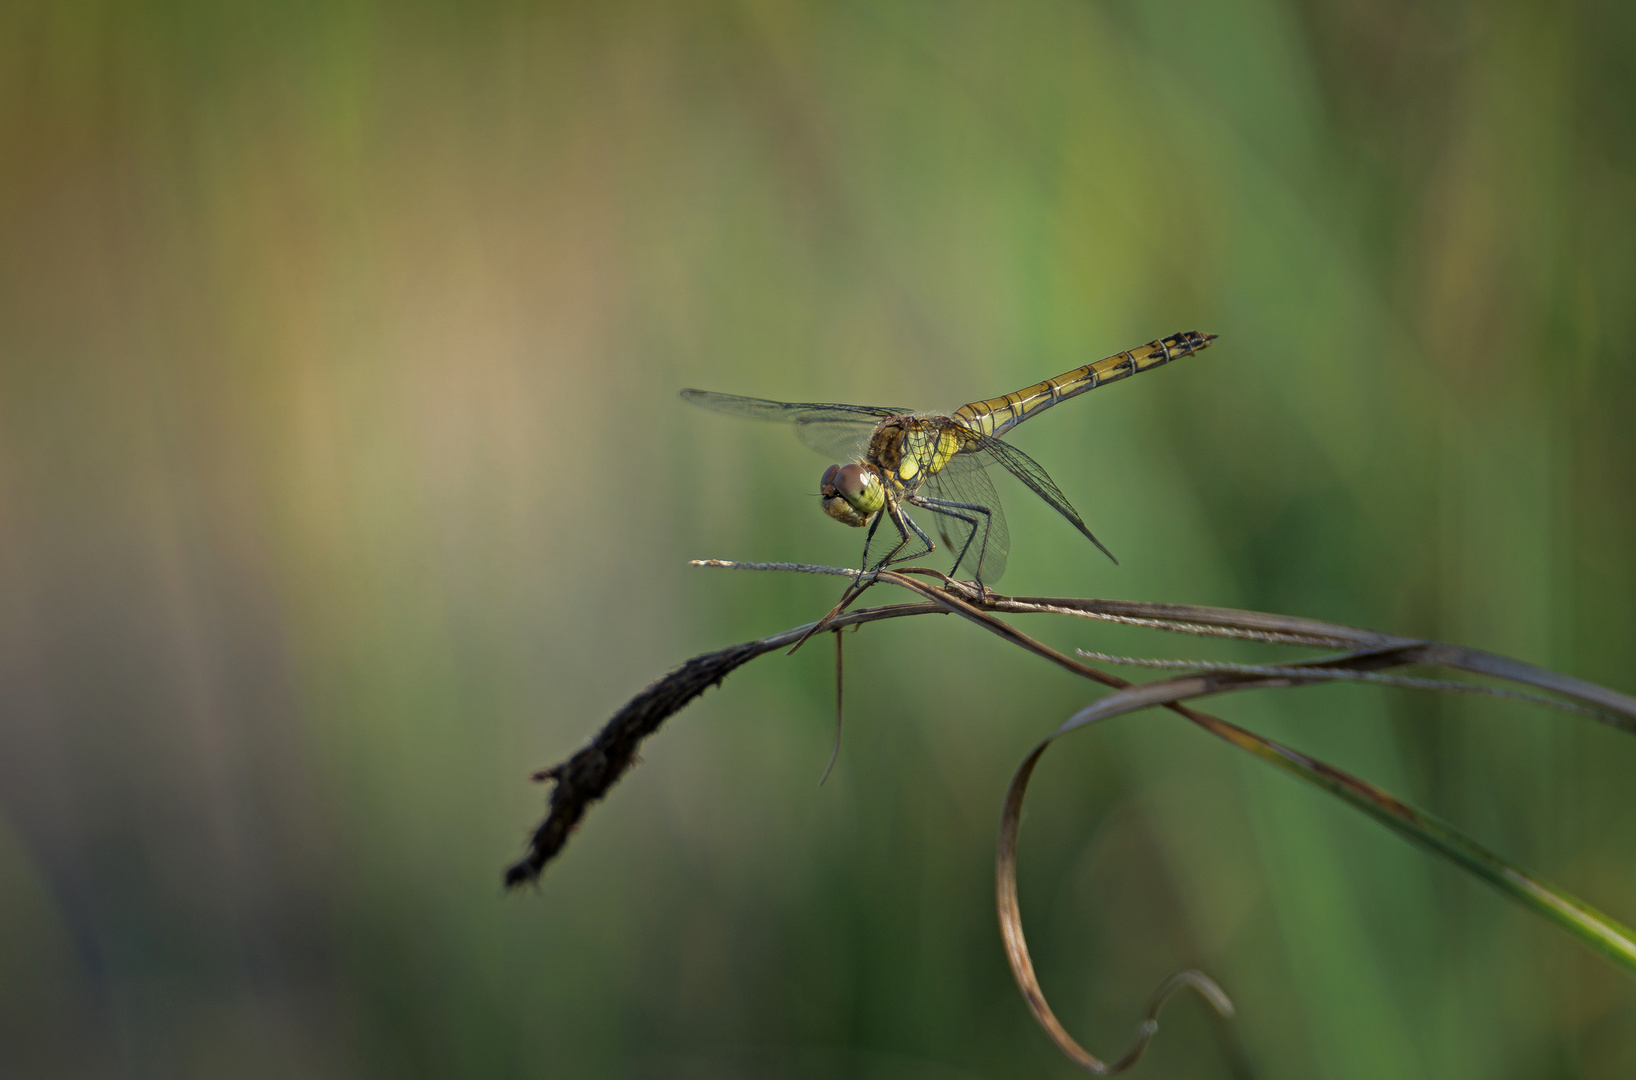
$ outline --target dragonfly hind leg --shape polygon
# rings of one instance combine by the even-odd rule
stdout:
[[[946,517],[964,522],[969,528],[966,538],[950,572],[951,577],[956,576],[980,530],[982,534],[982,541],[973,566],[973,579],[981,585],[981,563],[987,552],[991,530],[993,513],[990,508],[976,504],[955,502],[916,495],[910,500],[914,504]],[[982,515],[982,522],[960,511]]]

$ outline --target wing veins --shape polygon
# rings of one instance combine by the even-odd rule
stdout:
[[[1042,466],[1021,450],[995,437],[974,433],[981,452],[985,452],[1067,519],[1088,539],[1111,560],[1117,565],[1119,560],[1093,534]]]
[[[885,418],[908,414],[908,410],[879,406],[864,406],[835,403],[790,403],[691,389],[681,390],[680,396],[688,402],[720,413],[759,420],[793,424],[798,439],[812,450],[833,457],[856,457],[870,432]]]
[[[908,415],[910,411],[884,406],[866,406],[835,403],[791,403],[687,388],[680,391],[680,396],[688,402],[713,411],[750,418],[782,422],[829,422],[840,423],[850,421],[861,423],[897,415]]]

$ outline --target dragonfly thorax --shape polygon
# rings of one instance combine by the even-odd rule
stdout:
[[[884,478],[899,494],[912,493],[948,463],[951,457],[965,447],[970,434],[948,417],[893,417],[879,424],[872,435],[865,460],[877,467]]]
[[[878,474],[868,464],[854,463],[846,465],[831,465],[822,476],[820,492],[823,510],[829,516],[849,526],[860,527],[867,525],[884,506],[885,494]]]

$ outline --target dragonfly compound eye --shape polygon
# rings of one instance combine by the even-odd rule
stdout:
[[[832,465],[823,473],[820,492],[824,511],[833,518],[851,526],[860,527],[868,523],[884,504],[884,498],[877,478],[858,464]]]

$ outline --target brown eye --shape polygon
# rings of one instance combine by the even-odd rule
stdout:
[[[850,464],[839,468],[831,479],[835,487],[849,502],[854,500],[864,492],[867,486],[864,470],[858,464]]]
[[[841,465],[830,465],[821,477],[820,488],[821,493],[825,495],[831,495],[837,492],[835,480],[837,473],[841,471]]]

